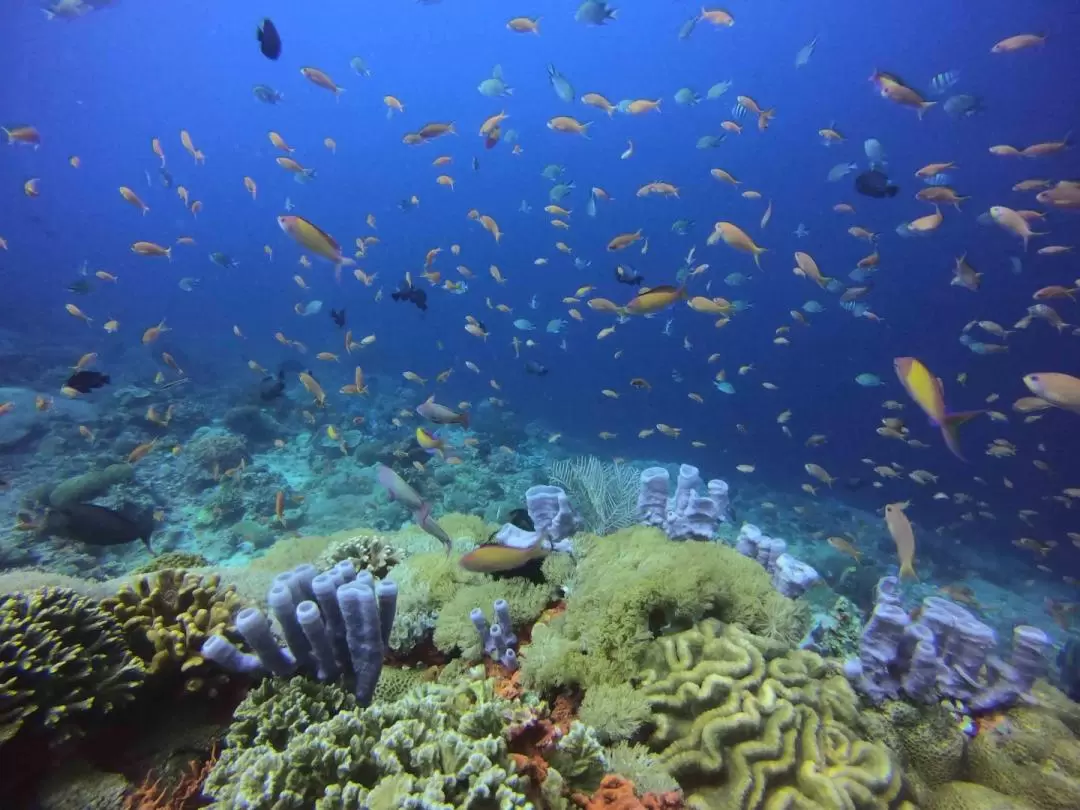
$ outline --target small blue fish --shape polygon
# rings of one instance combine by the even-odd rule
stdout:
[[[939,96],[944,94],[958,83],[961,73],[957,70],[949,70],[933,76],[929,84],[929,94]]]
[[[928,177],[923,178],[924,183],[931,186],[947,186],[951,184],[952,180],[952,176],[948,173],[940,172]]]

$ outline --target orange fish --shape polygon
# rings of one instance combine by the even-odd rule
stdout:
[[[983,412],[971,411],[952,413],[947,411],[944,399],[943,385],[940,379],[934,376],[924,364],[912,357],[899,357],[894,359],[894,368],[899,380],[909,395],[929,418],[932,425],[940,428],[947,448],[958,458],[965,461],[959,447],[957,431],[958,427]]]

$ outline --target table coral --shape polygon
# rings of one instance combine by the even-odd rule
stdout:
[[[0,597],[0,745],[21,733],[39,732],[54,743],[79,735],[86,724],[133,700],[146,675],[143,664],[129,654],[119,622],[92,601],[68,589],[50,587]]]
[[[226,748],[208,777],[203,791],[223,810],[279,810],[283,808],[387,808],[424,807],[437,808],[528,807],[526,779],[517,773],[504,736],[506,718],[514,704],[498,699],[484,683],[464,683],[454,687],[427,684],[396,701],[356,710],[338,711],[333,694],[331,708],[315,711],[319,698],[309,694],[302,709],[285,690],[261,697],[257,707],[249,697],[237,712],[250,718],[242,733],[231,729]],[[274,733],[264,733],[264,718],[273,718]],[[274,691],[285,681],[268,681],[262,689]],[[295,721],[287,734],[279,733],[291,714]],[[310,721],[313,716],[326,716],[330,719]],[[336,687],[312,687],[340,691]]]
[[[229,679],[219,669],[206,664],[201,652],[202,645],[211,635],[220,634],[235,642],[241,640],[233,624],[233,616],[243,603],[233,587],[220,588],[220,577],[194,575],[181,570],[167,569],[149,574],[121,587],[114,596],[102,600],[101,607],[115,617],[122,627],[132,651],[146,664],[149,675],[160,682],[182,678],[184,692],[213,694]]]
[[[659,639],[654,645],[655,667],[645,670],[643,690],[649,698],[656,727],[647,741],[689,793],[689,805],[707,810],[747,810],[770,807],[833,808],[908,808],[902,776],[886,747],[861,739],[855,731],[859,701],[844,677],[827,661],[812,651],[790,650],[756,637],[735,626],[708,619],[691,630]]]

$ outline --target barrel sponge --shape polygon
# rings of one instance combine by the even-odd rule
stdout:
[[[129,653],[120,624],[96,603],[68,589],[49,587],[0,596],[0,745],[20,734],[40,734],[54,744],[78,735],[90,723],[133,700],[146,675],[143,663]]]
[[[233,617],[243,604],[234,587],[221,587],[219,576],[201,576],[174,569],[166,569],[142,576],[122,585],[114,596],[102,600],[101,607],[115,617],[122,627],[130,649],[145,663],[151,678],[160,682],[173,678],[182,678],[185,692],[212,695],[228,680],[228,676],[215,666],[206,663],[201,654],[202,644],[212,635],[222,635],[238,646],[243,642],[233,624]]]
[[[1080,807],[1080,742],[1053,712],[1043,708],[1015,707],[1002,714],[981,719],[980,732],[971,742],[968,753],[968,779],[1014,798],[1019,798],[1043,810],[1075,810]]]
[[[603,537],[579,535],[574,539],[578,561],[572,582],[563,626],[567,649],[587,651],[587,659],[567,663],[565,667],[535,654],[530,661],[528,646],[523,651],[523,682],[533,684],[534,673],[564,671],[561,685],[579,684],[587,688],[598,683],[622,683],[638,673],[639,661],[655,635],[665,626],[689,626],[707,616],[745,625],[750,631],[788,642],[799,639],[805,624],[801,605],[779,594],[772,586],[768,573],[758,563],[719,543],[672,543],[660,529],[636,525]]]
[[[425,683],[395,701],[359,708],[320,703],[309,687],[264,698],[261,710],[245,699],[237,713],[248,719],[242,734],[229,733],[224,750],[209,774],[202,790],[222,807],[268,810],[307,807],[322,808],[369,807],[374,808],[434,807],[450,810],[485,807],[514,808],[531,806],[526,796],[527,780],[519,774],[507,748],[505,729],[518,704],[495,696],[493,682],[465,682],[450,686]],[[291,733],[280,733],[291,713],[295,719]]]
[[[687,792],[690,806],[707,810],[755,810],[768,807],[846,808],[850,807],[899,808],[907,806],[902,774],[886,746],[863,739],[856,733],[858,699],[837,667],[811,651],[789,650],[733,626],[707,619],[692,629],[656,640],[652,666],[645,670],[642,689],[650,700],[654,728],[647,742]]]
[[[935,790],[928,802],[922,806],[927,810],[1037,810],[1033,806],[1022,800],[1006,796],[990,788],[978,784],[957,781],[947,783]]]

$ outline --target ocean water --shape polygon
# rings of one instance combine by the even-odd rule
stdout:
[[[1046,301],[1068,326],[1017,326],[1040,287],[1080,285],[1078,212],[1041,205],[1016,182],[1080,180],[1077,152],[1080,13],[1063,3],[927,4],[732,0],[730,28],[702,21],[682,40],[679,28],[701,11],[695,2],[624,2],[602,27],[575,21],[575,3],[412,2],[224,4],[120,1],[69,19],[50,19],[31,1],[4,10],[0,125],[36,127],[41,147],[0,146],[0,388],[23,388],[69,405],[59,390],[79,357],[90,352],[111,384],[76,399],[89,407],[65,420],[44,415],[31,437],[0,450],[2,524],[37,514],[29,496],[42,484],[122,460],[138,442],[161,442],[135,469],[163,493],[157,548],[204,552],[215,561],[246,558],[258,549],[229,535],[234,522],[271,523],[274,493],[282,487],[316,505],[288,529],[312,535],[363,523],[368,514],[348,491],[355,469],[386,448],[401,450],[401,468],[426,462],[416,481],[444,508],[453,479],[428,477],[447,462],[417,452],[409,412],[427,397],[472,412],[471,433],[490,453],[462,451],[460,427],[441,428],[460,476],[537,482],[550,459],[587,455],[644,466],[687,463],[731,485],[737,514],[790,537],[833,584],[851,561],[824,543],[844,529],[883,573],[896,572],[895,551],[880,513],[887,503],[906,502],[932,586],[993,583],[1013,619],[1037,623],[1067,640],[1080,572],[1080,450],[1076,413],[1052,407],[1030,421],[1012,409],[1030,372],[1078,373],[1079,305],[1070,295]],[[193,435],[239,405],[272,411],[284,447],[253,440],[245,458],[275,474],[220,525],[190,526],[210,505],[206,491],[170,485]],[[725,325],[679,301],[652,316],[623,318],[588,308],[590,297],[627,304],[637,291],[615,280],[616,265],[628,265],[650,286],[677,285],[690,250],[708,268],[686,280],[686,294],[745,301]],[[959,430],[966,461],[954,457],[894,375],[893,358],[915,356],[942,380],[949,410],[992,409]],[[115,576],[146,555],[140,548],[96,550],[94,565],[29,532],[3,534],[1,566],[42,565],[71,573]],[[277,224],[287,201],[353,255],[357,238],[376,236],[355,265],[376,278],[369,287],[294,241]],[[948,183],[967,199],[928,236],[900,236],[896,226],[934,210],[913,196],[927,186],[914,172],[931,162],[952,162]],[[849,287],[856,262],[877,249],[881,262],[862,301],[877,318],[857,317],[839,306],[839,294],[792,274],[795,251],[809,252],[826,275]],[[897,196],[877,200],[855,192],[854,178],[870,168],[863,142],[880,140]],[[992,205],[1040,211],[1030,245],[981,217]],[[869,77],[888,71],[935,105],[924,113],[883,97]],[[719,220],[737,224],[762,248],[759,270],[748,253],[705,241]],[[278,132],[316,177],[302,185],[276,163],[268,132]],[[621,100],[661,100],[657,112],[609,114],[580,102],[586,92]],[[566,230],[551,225],[548,164],[564,166]],[[284,402],[262,403],[249,361],[286,380]],[[471,509],[491,521],[521,503],[520,492],[489,493]],[[1044,157],[998,157],[989,148],[1063,140],[1070,144]],[[1013,331],[1004,340],[973,326],[969,335],[1002,351],[979,355],[959,340],[972,321],[991,321]],[[284,41],[279,60],[261,55],[254,29],[270,17]],[[732,110],[741,94],[776,112],[766,130]],[[453,122],[456,133],[414,146],[401,140],[428,122]],[[427,295],[428,311],[390,299],[407,274]],[[142,419],[147,403],[176,404],[176,423],[163,431]],[[992,54],[993,43],[1022,32],[1047,36],[1043,45]],[[983,276],[976,292],[949,283],[961,254]],[[875,433],[884,417],[899,417],[922,449]],[[297,379],[308,368],[327,392],[327,408],[316,409]],[[979,113],[955,118],[941,107],[957,93],[978,97]],[[489,98],[477,90],[498,64],[513,94]],[[547,79],[550,63],[574,85],[575,101],[560,100]],[[370,384],[367,398],[338,394],[359,364]],[[337,97],[300,74],[303,66],[320,68],[344,90]],[[511,32],[506,21],[515,13],[540,17],[539,34]],[[550,130],[554,115],[588,122],[587,137]],[[743,126],[712,149],[695,146],[729,119]],[[502,111],[502,140],[487,149],[479,126]],[[171,259],[135,255],[131,245],[144,240],[172,248]],[[605,249],[612,237],[641,230],[642,240],[617,253]],[[945,95],[930,94],[931,78],[953,70],[959,77]],[[678,197],[636,194],[655,180],[676,185]],[[344,330],[376,341],[351,355],[344,350]],[[263,104],[251,92],[260,83],[284,94],[279,104]],[[498,222],[499,242],[467,214],[474,209]],[[437,283],[421,277],[428,252],[438,247]],[[164,185],[151,140],[160,139],[172,185]],[[196,217],[177,196],[179,184],[203,205]],[[200,165],[180,144],[183,129],[206,158]],[[130,187],[150,209],[144,215],[117,192]],[[830,487],[806,474],[812,462],[837,479]],[[879,234],[873,246],[846,233],[854,225]],[[330,425],[345,436],[346,453],[322,437]],[[484,322],[486,339],[464,331],[467,315]],[[1008,458],[986,453],[996,439],[1016,449]],[[831,127],[845,140],[826,147],[817,131]],[[737,188],[709,176],[718,167],[742,181]],[[846,161],[858,167],[832,183],[829,170]],[[143,330],[165,321],[168,331],[146,344]],[[301,318],[294,308],[322,300],[322,312]],[[809,62],[797,68],[796,53],[816,38]],[[928,470],[938,481],[921,486],[907,475]],[[693,105],[675,101],[681,87],[701,96]],[[611,196],[587,212],[593,186]],[[400,99],[405,111],[387,115],[386,95]],[[872,467],[892,464],[900,477],[883,479]],[[706,92],[723,80],[732,87],[713,101]],[[232,269],[211,262],[213,251],[236,260]],[[349,67],[358,55],[371,71],[365,78]],[[695,223],[685,236],[671,230],[679,218]],[[331,308],[347,311],[344,329],[329,318]],[[552,318],[567,321],[559,335],[544,331]],[[100,435],[92,445],[79,435],[79,424]],[[90,317],[89,325],[64,310],[70,303]],[[859,385],[859,374],[878,375],[880,386]],[[809,299],[823,308],[792,319]],[[188,381],[162,394],[153,389],[183,377]],[[714,387],[721,369],[735,393]],[[163,351],[174,357],[183,375],[162,363]]]

